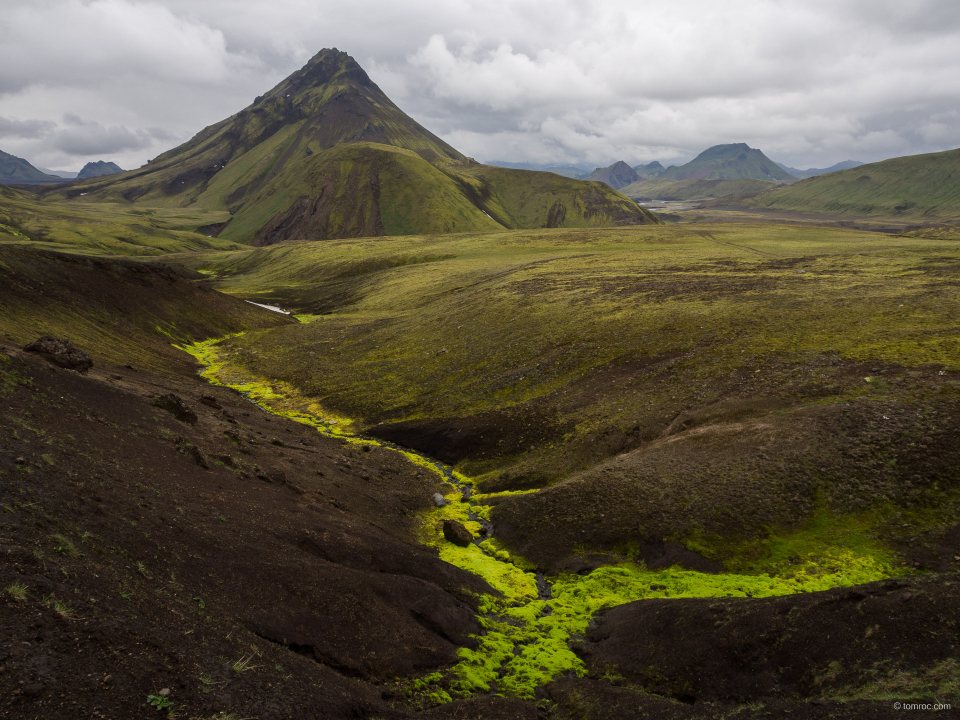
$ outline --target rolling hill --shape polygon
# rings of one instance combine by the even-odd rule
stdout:
[[[671,166],[660,175],[663,179],[680,180],[691,178],[698,179],[753,179],[773,181],[793,180],[795,178],[778,166],[757,149],[750,148],[745,142],[714,146],[704,151],[693,160],[683,166]]]
[[[864,216],[883,216],[934,222],[960,217],[960,149],[942,152],[897,158],[815,177],[757,196],[752,204],[757,207],[815,213],[850,214]]]
[[[444,232],[480,232],[503,228],[564,226],[569,227],[654,223],[658,220],[610,189],[559,176],[533,183],[539,187],[550,186],[550,198],[531,198],[530,171],[485,168],[442,141],[400,110],[348,54],[328,48],[241,112],[200,132],[192,140],[157,157],[139,170],[94,179],[58,193],[66,200],[84,194],[87,200],[129,202],[156,207],[192,207],[229,212],[233,217],[218,231],[221,238],[264,245],[285,240]],[[484,184],[487,176],[497,178],[497,187]],[[530,212],[533,205],[547,207],[545,212]]]
[[[63,178],[41,172],[27,161],[21,158],[0,151],[0,184],[6,185],[17,184],[56,183],[64,182]]]

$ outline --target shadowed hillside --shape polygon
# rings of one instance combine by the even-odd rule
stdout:
[[[943,152],[897,158],[811,178],[757,197],[752,204],[757,207],[812,213],[824,213],[895,217],[920,221],[935,222],[960,218],[960,149]]]

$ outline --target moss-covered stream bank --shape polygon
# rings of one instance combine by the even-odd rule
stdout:
[[[445,504],[425,514],[420,524],[420,542],[436,547],[443,560],[483,577],[499,594],[480,598],[480,622],[484,630],[474,648],[460,648],[460,662],[451,668],[404,684],[414,699],[425,704],[445,702],[456,696],[487,692],[531,698],[537,688],[561,674],[583,675],[586,669],[570,645],[582,636],[596,610],[646,598],[763,597],[821,590],[873,581],[895,575],[892,555],[881,545],[855,541],[845,525],[855,520],[819,515],[804,531],[776,539],[772,556],[789,555],[788,571],[774,563],[747,574],[707,574],[676,568],[648,570],[629,547],[624,549],[621,563],[600,567],[585,574],[566,574],[543,578],[531,564],[498,543],[492,532],[496,509],[490,502],[505,493],[475,494],[470,478],[420,453],[353,433],[350,419],[334,415],[289,384],[256,377],[233,359],[239,351],[228,338],[205,341],[182,348],[203,364],[202,376],[210,382],[236,389],[266,411],[310,425],[320,433],[342,439],[346,443],[386,447],[403,454],[410,462],[439,475],[447,485]],[[460,521],[476,538],[465,548],[444,539],[443,520]]]

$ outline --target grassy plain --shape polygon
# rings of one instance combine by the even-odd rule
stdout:
[[[32,194],[0,186],[0,244],[16,244],[77,254],[146,256],[216,249],[224,250],[241,249],[243,245],[207,236],[201,229],[230,219],[228,213],[194,208],[146,208],[124,203],[85,202],[81,197],[69,202],[52,197],[42,198]]]

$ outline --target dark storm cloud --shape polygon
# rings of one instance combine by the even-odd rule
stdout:
[[[15,138],[34,139],[41,138],[49,134],[55,126],[54,122],[41,120],[21,120],[4,118],[0,115],[0,138]]]
[[[586,2],[582,0],[432,0],[328,2],[285,0],[6,0],[0,23],[0,115],[56,123],[44,142],[40,135],[3,139],[4,144],[35,155],[47,166],[61,166],[84,151],[118,152],[120,165],[131,168],[245,106],[325,46],[349,51],[402,108],[466,153],[481,159],[596,162],[683,159],[715,143],[744,141],[793,166],[824,166],[848,158],[867,160],[960,146],[960,128],[953,108],[960,107],[960,4],[954,0],[741,0],[734,4],[703,0]],[[82,128],[63,123],[65,111],[88,119]]]

